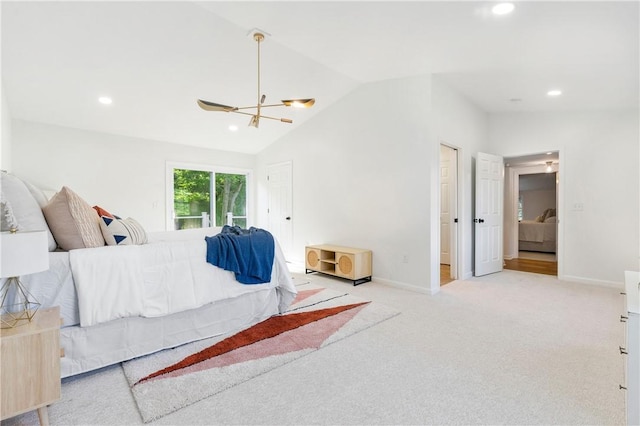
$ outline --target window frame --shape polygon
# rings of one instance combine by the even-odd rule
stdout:
[[[165,201],[165,227],[167,231],[174,231],[174,169],[183,169],[213,173],[215,175],[216,173],[246,175],[246,222],[248,228],[253,222],[253,210],[252,206],[253,194],[253,170],[249,169],[231,167],[200,163],[166,161],[166,173],[165,188],[166,192]],[[213,216],[211,215],[215,220],[215,185],[214,187],[211,199]]]

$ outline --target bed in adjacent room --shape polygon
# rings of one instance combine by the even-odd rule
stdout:
[[[534,220],[524,220],[520,221],[518,226],[519,238],[519,251],[529,251],[555,253],[557,245],[557,221],[555,209],[546,209],[543,213]]]

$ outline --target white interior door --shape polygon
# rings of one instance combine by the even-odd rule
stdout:
[[[441,144],[440,149],[440,264],[451,265],[451,233],[452,229],[451,194],[451,185],[452,187],[451,176],[452,168],[450,151],[452,149]]]
[[[278,241],[286,258],[290,258],[292,247],[292,162],[287,162],[269,166],[267,170],[268,188],[268,222],[269,230]]]
[[[475,259],[474,276],[480,276],[501,271],[503,267],[503,210],[504,166],[503,157],[484,153],[478,153],[476,165],[475,212],[474,224],[475,234]]]

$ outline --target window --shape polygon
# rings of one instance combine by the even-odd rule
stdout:
[[[232,170],[200,165],[168,164],[167,169],[168,218],[167,228],[173,230],[197,228],[212,226],[236,225],[246,229],[248,221],[247,211],[248,187],[250,172],[245,170]]]

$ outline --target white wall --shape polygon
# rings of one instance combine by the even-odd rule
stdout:
[[[548,208],[556,208],[556,191],[555,190],[539,190],[519,191],[523,201],[523,220],[535,220],[536,217],[540,215]]]
[[[11,117],[3,85],[0,89],[0,102],[1,116],[0,133],[1,137],[0,152],[0,169],[8,171],[12,171],[12,161],[11,138],[12,134],[11,127]]]
[[[492,150],[504,156],[512,156],[560,150],[560,204],[558,208],[561,232],[559,236],[560,278],[589,283],[611,284],[623,282],[623,270],[639,270],[640,232],[639,206],[640,202],[639,149],[640,143],[638,110],[624,111],[548,113],[503,113],[490,115],[490,138]]]
[[[303,265],[304,246],[308,244],[328,243],[372,249],[373,255],[373,273],[376,278],[426,292],[430,292],[430,228],[431,166],[437,167],[438,146],[431,141],[430,78],[423,77],[379,82],[363,85],[258,155],[259,209],[262,227],[267,224],[266,166],[292,160],[293,174],[293,212],[292,216],[294,256],[289,260]],[[402,262],[405,255],[408,263]]]
[[[261,188],[258,198],[261,224],[267,224],[266,166],[286,161],[293,161],[293,225],[295,258],[289,260],[302,264],[304,260],[304,245],[318,243],[329,243],[368,248],[373,251],[373,273],[377,279],[426,292],[436,292],[439,286],[439,146],[442,141],[460,149],[464,190],[462,196],[461,217],[464,275],[472,274],[471,223],[472,193],[471,189],[472,159],[479,147],[487,145],[488,128],[486,115],[444,84],[428,76],[380,82],[364,85],[300,128],[258,155],[258,183]]]
[[[519,194],[523,201],[523,220],[533,220],[544,212],[548,208],[556,209],[556,177],[555,173],[536,173],[534,174],[521,174],[519,177]]]
[[[87,131],[18,120],[12,120],[13,173],[47,190],[56,191],[66,185],[92,205],[98,205],[115,214],[125,217],[132,217],[139,221],[147,231],[165,230],[166,161],[255,169],[255,156],[186,146],[148,140]]]
[[[433,94],[432,101],[435,118],[435,125],[438,143],[445,144],[458,149],[461,164],[462,192],[459,196],[459,232],[461,232],[460,244],[462,248],[462,274],[462,278],[470,278],[473,274],[473,226],[475,167],[475,159],[478,152],[488,152],[489,148],[488,137],[489,132],[488,123],[488,115],[465,98],[436,77],[433,77]]]

